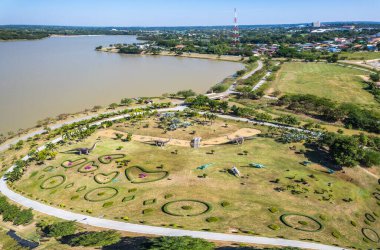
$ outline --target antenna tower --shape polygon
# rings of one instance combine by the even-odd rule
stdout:
[[[233,44],[236,48],[239,43],[240,39],[240,35],[239,31],[238,22],[237,10],[235,7],[234,12],[234,20],[233,37]]]

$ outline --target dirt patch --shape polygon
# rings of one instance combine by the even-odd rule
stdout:
[[[248,128],[243,128],[238,130],[233,133],[227,134],[223,136],[212,138],[201,142],[202,147],[208,147],[227,143],[230,139],[238,137],[249,137],[254,136],[261,133],[261,131],[256,129]],[[170,139],[143,135],[132,135],[132,140],[145,143],[150,143],[154,144],[154,141],[159,140],[164,141],[164,142],[168,141],[167,145],[170,145],[184,147],[192,147],[189,140],[174,139],[174,138]],[[114,130],[110,129],[108,130],[104,130],[97,133],[99,137],[104,137],[115,138],[116,133],[122,134],[126,136],[128,134]]]

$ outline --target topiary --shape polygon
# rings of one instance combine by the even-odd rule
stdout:
[[[70,198],[71,200],[75,200],[79,198],[79,195],[75,195]]]
[[[350,221],[350,224],[355,227],[357,226],[357,223],[353,221]]]
[[[148,214],[153,212],[153,209],[151,208],[147,208],[149,209],[145,209],[141,212],[145,215],[146,214]]]
[[[148,205],[155,204],[156,203],[156,199],[149,199],[151,200],[147,200],[143,201],[143,205]]]
[[[226,207],[230,206],[230,203],[226,201],[223,201],[222,203],[221,201],[221,205],[222,207]]]
[[[127,202],[135,199],[135,195],[131,195],[131,196],[124,197],[122,200],[122,202]]]
[[[331,233],[333,237],[337,238],[337,239],[341,238],[341,234],[337,231],[335,230],[334,229],[332,233]]]
[[[280,210],[279,209],[275,207],[272,207],[268,209],[271,213],[276,213]]]
[[[107,202],[103,204],[103,208],[109,207],[113,205],[113,204],[112,200],[111,202]]]

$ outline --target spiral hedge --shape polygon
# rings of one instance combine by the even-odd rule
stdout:
[[[56,176],[52,176],[46,179],[40,184],[40,188],[43,189],[52,189],[57,187],[63,184],[66,180],[66,176],[64,175],[54,175]],[[46,187],[45,184],[50,180],[54,178],[57,178],[55,177],[59,177],[63,178],[60,180],[62,181],[57,184],[50,187]]]
[[[132,166],[134,167],[127,168],[125,171],[126,178],[132,183],[137,184],[153,182],[161,180],[165,178],[170,174],[168,173],[170,172],[161,170],[157,171],[153,171],[147,170],[145,168],[138,166]],[[134,168],[136,168],[145,173],[152,174],[160,173],[164,173],[165,174],[161,177],[157,179],[150,180],[134,181],[132,177],[131,177],[129,173]]]
[[[112,162],[113,160],[123,158],[127,155],[124,154],[107,154],[109,155],[105,155],[98,157],[99,162],[103,163],[104,164],[108,164]]]
[[[84,199],[91,202],[98,202],[107,200],[112,198],[116,196],[119,192],[116,188],[110,187],[100,187],[91,190],[85,194]],[[89,197],[93,192],[102,190],[106,190],[106,189],[115,191],[116,192],[109,197],[102,198],[98,199],[94,199]],[[98,195],[99,197],[99,192]]]
[[[380,238],[377,232],[372,229],[368,228],[362,228],[362,230],[361,230],[364,237],[370,241],[373,242],[378,243],[380,242]],[[368,231],[372,232],[377,238],[376,240],[375,240],[368,236]]]
[[[162,211],[167,214],[169,215],[176,216],[182,216],[180,217],[188,216],[190,217],[197,216],[208,213],[209,212],[212,210],[212,205],[206,202],[197,200],[187,199],[183,199],[185,200],[177,200],[171,201],[167,203],[162,206]],[[174,213],[169,211],[168,207],[172,204],[178,202],[193,202],[200,203],[206,206],[206,210],[205,210],[202,212],[194,214],[188,215],[183,215]]]
[[[99,166],[95,164],[94,160],[89,162],[85,162],[85,164],[81,164],[83,165],[77,169],[79,170],[76,170],[80,173],[90,173],[95,171],[99,169]],[[88,166],[90,166],[94,167],[94,169],[88,170],[84,169]]]
[[[80,158],[73,161],[71,160],[67,160],[61,163],[61,166],[65,168],[71,168],[82,164],[86,162],[87,162],[87,158]],[[73,164],[69,166],[65,165],[66,161],[67,162],[71,162]]]
[[[323,228],[323,224],[319,222],[319,221],[314,218],[310,216],[301,214],[293,213],[288,213],[280,216],[280,221],[285,225],[296,230],[307,232],[318,232],[322,230]],[[302,217],[307,218],[315,222],[318,226],[318,228],[314,230],[305,229],[297,227],[292,226],[291,224],[286,221],[286,217],[288,217],[289,216],[298,216]]]
[[[108,173],[110,174],[100,173],[94,176],[94,179],[96,183],[101,184],[106,184],[111,182],[119,176],[120,172],[116,171],[112,171],[114,172]],[[108,181],[103,182],[98,179],[100,175],[101,176],[108,176],[112,175],[115,174],[115,176]]]

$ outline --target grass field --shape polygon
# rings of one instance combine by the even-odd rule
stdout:
[[[235,232],[296,239],[310,239],[328,244],[336,244],[347,247],[375,247],[363,241],[360,229],[365,226],[380,231],[380,225],[376,222],[365,224],[364,214],[375,212],[380,215],[376,201],[371,194],[376,189],[377,179],[357,169],[347,169],[345,173],[327,174],[325,168],[320,165],[313,152],[298,154],[289,149],[289,145],[277,143],[273,139],[258,137],[239,146],[233,145],[222,145],[197,149],[185,147],[169,146],[161,148],[135,141],[127,142],[108,137],[101,137],[97,148],[86,159],[99,167],[93,172],[81,173],[77,171],[90,163],[66,168],[60,164],[68,160],[74,161],[84,156],[59,153],[56,159],[41,165],[33,165],[29,167],[23,178],[14,185],[14,189],[31,198],[72,211],[113,219],[152,225],[231,233]],[[224,121],[218,121],[209,126],[196,126],[163,134],[151,119],[148,127],[143,129],[144,121],[134,126],[125,123],[116,125],[113,129],[126,130],[143,135],[162,136],[174,136],[178,139],[189,139],[189,132],[195,129],[197,135],[207,138],[229,134],[236,129],[249,126],[244,123],[230,123],[226,127]],[[280,216],[286,213],[301,213],[313,218],[324,225],[323,230],[316,232],[306,232],[288,227],[279,220]],[[115,161],[105,165],[99,162],[98,157],[111,154],[126,154],[125,159],[130,160],[127,166],[117,167]],[[313,221],[305,217],[290,216],[288,222],[298,228],[313,230],[319,227]],[[104,134],[103,129],[79,144],[62,146],[60,153],[75,147],[91,145],[98,137]],[[235,165],[241,172],[241,177],[235,177],[227,170]],[[252,162],[266,165],[265,169],[257,169],[247,166]],[[310,159],[314,163],[307,168],[299,163]],[[203,171],[196,168],[207,163],[214,163]],[[168,213],[191,215],[196,216],[175,216]],[[165,207],[171,211],[165,213],[164,205],[173,202]],[[332,232],[339,232],[338,238],[333,236]],[[106,182],[100,185],[95,179]],[[342,200],[352,198],[351,203]],[[143,167],[142,171],[134,166]],[[351,221],[355,222],[356,226],[351,225]],[[46,188],[52,189],[41,189],[41,185]]]
[[[365,87],[360,76],[364,72],[357,70],[334,65],[322,63],[302,63],[294,62],[292,63],[284,63],[278,74],[277,78],[272,85],[272,89],[281,91],[282,93],[301,94],[312,94],[320,97],[324,97],[339,102],[349,102],[366,105],[378,105],[372,94],[363,89]]]
[[[343,52],[339,54],[339,59],[352,60],[367,60],[380,59],[380,52],[356,52],[352,53],[348,52]]]

